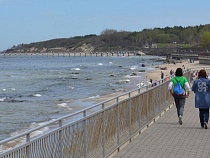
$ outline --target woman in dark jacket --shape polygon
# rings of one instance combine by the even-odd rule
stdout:
[[[208,124],[209,117],[210,99],[210,80],[207,79],[207,74],[205,70],[203,69],[199,71],[198,75],[198,79],[195,80],[192,87],[192,91],[194,91],[195,95],[195,108],[199,108],[199,114],[201,127],[204,127],[206,129],[208,128],[207,124]]]

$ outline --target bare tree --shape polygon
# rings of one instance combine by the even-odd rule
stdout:
[[[117,30],[111,29],[106,29],[102,31],[101,34],[102,35],[109,35],[117,33]]]

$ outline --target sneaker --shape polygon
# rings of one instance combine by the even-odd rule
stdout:
[[[180,114],[179,119],[179,124],[182,125],[183,124],[182,120],[182,116]]]
[[[205,127],[203,128],[208,129],[207,123],[205,121],[204,126]]]

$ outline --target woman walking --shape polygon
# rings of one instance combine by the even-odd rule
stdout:
[[[195,108],[199,108],[199,114],[201,127],[206,129],[208,128],[207,124],[208,124],[209,117],[210,99],[210,80],[208,80],[206,71],[203,69],[199,71],[198,75],[198,79],[195,80],[192,87],[192,91],[194,91],[195,95]]]
[[[182,119],[183,117],[184,107],[186,99],[187,97],[188,99],[189,95],[190,88],[187,78],[183,76],[183,72],[182,68],[177,68],[175,73],[175,77],[172,78],[169,84],[168,89],[169,89],[171,94],[173,95],[177,111],[178,118],[179,120],[179,124],[182,125],[183,123]],[[183,93],[181,94],[177,94],[174,90],[175,86],[179,83],[181,86],[182,91],[183,89]]]

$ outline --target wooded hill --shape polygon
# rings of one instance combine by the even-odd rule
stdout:
[[[80,51],[85,52],[95,52],[118,51],[126,51],[141,50],[141,48],[174,48],[172,47],[181,48],[196,48],[200,47],[205,48],[210,48],[210,24],[206,24],[208,25],[190,26],[186,27],[178,26],[161,28],[147,29],[137,32],[119,31],[111,29],[107,29],[102,31],[101,35],[97,35],[93,34],[82,36],[77,36],[69,38],[63,38],[48,40],[49,41],[36,42],[28,44],[21,44],[17,46],[14,46],[6,52],[56,52],[60,51],[67,52],[76,52]]]

